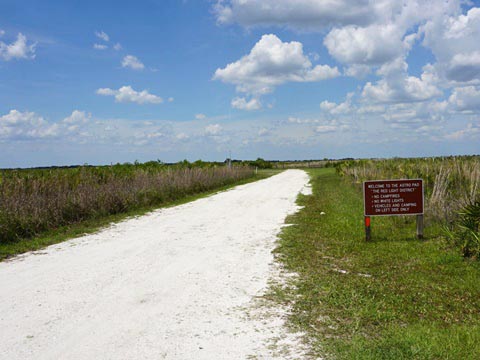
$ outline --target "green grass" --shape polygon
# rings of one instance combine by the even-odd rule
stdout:
[[[290,325],[305,332],[314,352],[319,355],[340,359],[480,359],[480,262],[465,259],[457,252],[447,247],[442,236],[441,226],[426,217],[425,241],[415,239],[415,217],[378,217],[372,219],[372,242],[365,242],[363,222],[363,207],[361,191],[338,176],[333,169],[310,170],[314,194],[310,196],[299,196],[299,204],[306,207],[286,221],[297,225],[284,228],[276,254],[286,268],[300,274],[293,287],[273,288],[270,295],[275,301],[292,306]]]
[[[121,221],[130,217],[143,215],[158,208],[175,206],[189,202],[211,195],[220,191],[224,191],[236,186],[260,180],[281,172],[277,170],[258,170],[258,173],[252,178],[245,179],[210,191],[201,192],[197,194],[184,197],[180,199],[155,205],[156,206],[145,207],[118,214],[105,216],[100,218],[90,219],[51,230],[41,234],[32,238],[18,240],[14,242],[0,243],[0,261],[25,252],[38,250],[54,244],[62,242],[72,238],[96,232],[112,223]]]

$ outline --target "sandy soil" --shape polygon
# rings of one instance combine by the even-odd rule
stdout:
[[[267,285],[268,279],[277,275],[271,251],[286,216],[296,211],[295,198],[308,184],[308,174],[299,170],[289,170],[270,178],[246,185],[180,206],[164,209],[116,224],[98,233],[71,240],[0,264],[0,359],[248,359],[303,358],[296,335],[285,332],[281,309],[272,316],[264,318],[253,316],[250,310]]]

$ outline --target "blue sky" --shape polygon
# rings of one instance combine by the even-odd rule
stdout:
[[[420,156],[480,153],[480,9],[477,2],[431,0],[427,1],[265,0],[182,1],[178,0],[122,2],[115,1],[17,1],[3,0],[0,9],[0,167],[16,167],[79,164],[101,164],[158,159],[169,162],[185,159],[224,160],[231,150],[233,158],[304,159],[318,158]]]

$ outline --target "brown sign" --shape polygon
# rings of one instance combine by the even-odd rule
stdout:
[[[390,180],[368,181],[364,182],[364,198],[365,216],[401,215],[418,215],[423,214],[423,205],[424,201],[423,192],[423,180],[419,179],[413,180]]]

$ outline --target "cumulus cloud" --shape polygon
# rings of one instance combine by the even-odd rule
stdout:
[[[237,23],[243,26],[267,26],[271,25],[286,26],[298,29],[315,29],[319,30],[332,25],[365,24],[374,21],[376,13],[375,7],[371,1],[365,0],[350,1],[346,0],[323,1],[313,0],[297,0],[293,2],[290,0],[231,0],[225,1],[221,0],[216,3],[213,8],[218,23],[223,24]]]
[[[262,106],[259,100],[255,98],[250,99],[252,100],[247,101],[245,98],[241,97],[236,97],[231,101],[231,105],[232,107],[237,109],[250,111],[257,110],[261,109]]]
[[[468,82],[472,80],[480,80],[480,51],[475,51],[470,53],[462,53],[454,55],[449,64],[447,68],[446,75],[449,80],[453,80],[459,82]]]
[[[333,29],[324,39],[324,44],[332,56],[339,61],[346,64],[379,65],[403,55],[404,49],[402,38],[403,34],[395,24],[388,24],[386,25],[375,25],[364,28],[353,26],[349,26],[337,29]]]
[[[219,23],[226,24],[237,23],[245,27],[256,26],[268,26],[275,25],[292,28],[297,30],[324,31],[330,31],[324,39],[324,43],[331,55],[344,64],[365,64],[375,66],[391,61],[400,56],[404,56],[406,51],[410,49],[418,37],[416,33],[410,33],[416,26],[424,24],[426,20],[441,17],[445,14],[456,14],[461,9],[459,1],[432,0],[428,1],[414,0],[401,1],[387,0],[378,1],[360,0],[355,1],[337,0],[326,1],[312,0],[299,0],[294,2],[287,0],[221,0],[216,3],[213,9]],[[355,70],[357,76],[359,69],[352,68],[351,72]]]
[[[205,134],[208,135],[219,135],[222,131],[223,130],[221,126],[218,124],[211,124],[205,127]]]
[[[207,118],[207,116],[205,114],[199,113],[200,114],[196,114],[195,117],[196,120],[203,120]]]
[[[480,88],[473,86],[467,86],[462,88],[455,88],[449,98],[449,103],[453,106],[454,110],[458,111],[471,112],[480,112]]]
[[[36,43],[28,44],[26,36],[21,33],[18,33],[16,41],[9,44],[4,42],[0,41],[0,58],[6,61],[14,59],[35,59],[35,51]]]
[[[158,104],[163,102],[163,99],[157,95],[151,94],[146,90],[138,92],[134,90],[131,86],[123,86],[117,90],[112,89],[108,88],[100,88],[95,92],[99,95],[106,96],[114,96],[116,102],[126,103],[130,102],[140,104]]]
[[[138,58],[132,55],[127,55],[123,58],[122,63],[122,67],[125,67],[130,68],[134,70],[143,70],[145,66],[144,65]]]
[[[320,102],[320,107],[322,111],[330,113],[332,115],[338,115],[351,113],[353,110],[352,103],[352,99],[354,95],[354,93],[349,93],[348,92],[346,101],[342,103],[338,104],[334,102],[324,101]]]
[[[480,8],[474,7],[469,10],[465,15],[461,14],[433,18],[426,23],[421,29],[424,35],[424,39],[423,44],[431,49],[437,60],[436,68],[440,74],[444,76],[447,80],[455,82],[480,82]]]
[[[216,69],[213,79],[236,85],[237,91],[257,95],[265,94],[273,91],[276,86],[288,82],[310,82],[323,80],[339,76],[340,74],[337,68],[326,65],[321,65],[313,66],[309,59],[303,52],[303,45],[298,42],[283,42],[275,35],[272,34],[268,35],[263,35],[261,39],[255,44],[250,53],[237,61],[229,64],[224,68]]]
[[[96,37],[106,42],[108,42],[110,39],[108,34],[107,34],[103,31],[96,31],[95,34]]]
[[[422,74],[420,78],[413,76],[407,76],[408,65],[403,59],[399,58],[391,63],[384,64],[378,71],[377,74],[383,76],[380,80],[374,84],[368,82],[364,87],[362,94],[363,98],[374,103],[395,103],[423,101],[442,95],[442,93],[435,84],[436,78],[432,72],[433,68],[429,65],[425,66]]]
[[[63,119],[63,122],[67,124],[84,124],[88,122],[90,120],[91,116],[90,114],[86,114],[85,111],[74,110],[71,115]]]
[[[42,117],[32,112],[23,112],[16,110],[12,110],[7,114],[0,116],[0,139],[22,140],[33,139],[42,139],[57,136],[59,131],[59,126],[56,124],[50,124]]]

